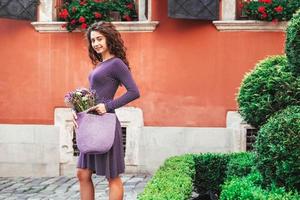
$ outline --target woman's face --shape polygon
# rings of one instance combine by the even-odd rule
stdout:
[[[107,44],[105,36],[100,33],[97,31],[91,31],[91,36],[90,34],[91,40],[91,44],[94,50],[99,54],[103,54],[108,52]]]

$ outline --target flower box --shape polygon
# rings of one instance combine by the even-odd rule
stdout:
[[[245,19],[265,21],[271,21],[275,22],[280,21],[287,21],[291,19],[293,15],[300,7],[300,1],[298,0],[237,0],[238,8],[237,10],[238,16],[237,18]]]
[[[72,31],[77,28],[86,29],[90,25],[97,21],[137,21],[138,19],[136,10],[136,6],[133,0],[78,0],[66,1],[60,6],[59,11],[58,18],[63,21],[67,21],[67,24],[63,24],[68,31]]]

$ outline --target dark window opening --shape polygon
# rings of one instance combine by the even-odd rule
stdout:
[[[253,128],[248,128],[246,131],[246,151],[253,151],[253,145],[255,142],[258,130]]]
[[[73,150],[73,156],[79,156],[79,152],[80,154],[78,147],[77,148],[76,135],[75,130],[73,130],[73,139],[72,140],[73,144],[73,148],[74,152]]]
[[[126,137],[127,133],[126,135],[127,129],[126,131],[127,128],[126,127],[122,127],[122,139],[123,143],[124,155],[125,157],[126,151]]]

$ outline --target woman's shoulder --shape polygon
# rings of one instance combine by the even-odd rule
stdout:
[[[113,66],[112,68],[116,70],[126,68],[124,69],[128,68],[126,64],[125,64],[123,60],[117,57],[116,57],[112,60],[111,65]]]
[[[122,59],[115,57],[117,58],[115,58],[111,61],[109,65],[110,65],[109,70],[112,75],[117,78],[118,77],[123,76],[123,75],[128,73],[129,71],[128,67],[127,66],[123,61]]]
[[[118,57],[114,57],[112,60],[113,63],[116,64],[126,65],[121,58]]]

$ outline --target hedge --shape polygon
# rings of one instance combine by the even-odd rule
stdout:
[[[276,112],[287,107],[289,105],[300,105],[300,79],[287,69],[287,60],[285,56],[271,56],[258,63],[255,69],[246,75],[242,83],[237,97],[237,101],[239,105],[239,112],[245,120],[253,126],[258,128],[266,122],[268,118]]]
[[[162,166],[158,169],[151,180],[147,184],[143,192],[137,196],[139,200],[184,200],[189,199],[193,189],[197,190],[200,196],[210,191],[220,196],[220,200],[234,200],[238,199],[243,200],[295,200],[300,198],[299,194],[295,192],[286,192],[284,188],[280,188],[273,186],[267,190],[262,188],[263,178],[259,171],[255,167],[255,153],[242,152],[240,153],[223,154],[219,153],[189,154],[172,157],[166,160]]]
[[[228,163],[227,165],[226,176],[226,180],[232,179],[232,178],[236,177],[240,177],[247,176],[252,171],[255,166],[255,154],[253,153],[245,152],[241,152],[239,153],[231,154],[231,158]]]
[[[221,185],[224,181],[226,177],[226,172],[228,161],[229,163],[230,155],[228,154],[222,154],[208,153],[204,154],[194,155],[195,161],[195,166],[196,174],[194,184],[194,186],[198,194],[203,195],[207,193],[209,191],[213,193],[218,195],[220,193],[221,189]]]
[[[143,192],[137,196],[139,200],[184,200],[188,198],[192,192],[193,186],[193,182],[195,174],[195,170],[194,166],[195,166],[193,155],[188,154],[181,156],[175,156],[170,158],[165,161],[163,165],[159,168],[152,178],[147,184]]]
[[[258,170],[259,170],[264,178],[264,183],[267,185],[273,183],[280,187],[283,186],[291,190],[295,189],[300,191],[300,177],[299,179],[300,171],[300,106],[289,106],[289,107],[277,113],[269,119],[267,123],[263,125],[259,131],[254,147],[257,154],[256,162]]]
[[[253,170],[248,176],[242,177],[235,177],[231,180],[227,180],[222,187],[222,191],[220,196],[220,200],[276,200],[296,200],[300,199],[300,195],[296,192],[286,192],[284,188],[277,188],[272,186],[270,190],[263,189],[260,185],[262,181],[262,177],[257,170]]]
[[[292,69],[290,70],[294,72],[298,75],[300,75],[300,10],[298,10],[298,11],[289,22],[288,25],[286,33],[286,46],[285,50],[287,55],[288,61],[290,63],[289,67]]]

